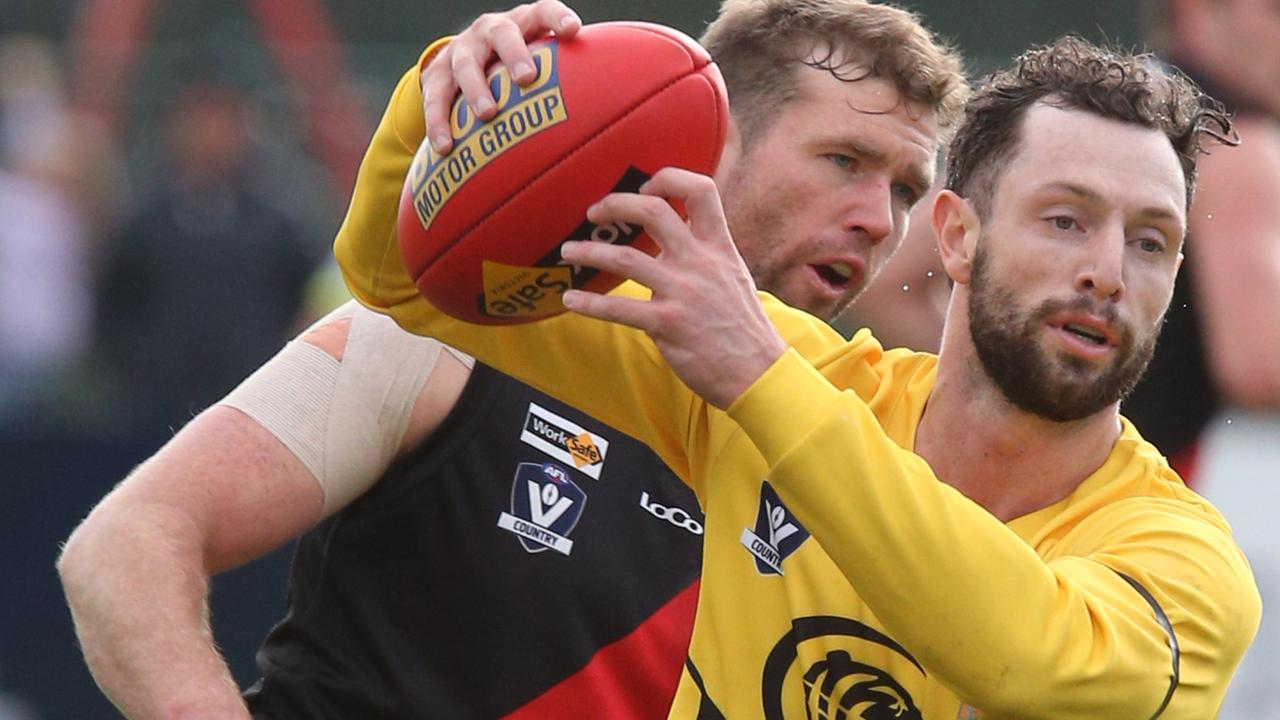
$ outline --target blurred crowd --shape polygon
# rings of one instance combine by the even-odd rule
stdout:
[[[7,423],[43,422],[53,415],[60,389],[87,356],[93,341],[94,280],[95,258],[103,244],[103,228],[113,225],[122,197],[120,153],[100,131],[70,109],[65,88],[65,72],[55,48],[44,39],[33,36],[0,37],[0,209],[7,221],[0,228],[0,377],[0,418]]]
[[[304,106],[305,89],[291,93],[293,118],[282,112],[279,96],[265,96],[257,75],[245,72],[237,48],[196,46],[171,52],[172,62],[152,63],[145,89],[117,88],[111,106],[86,103],[75,85],[83,76],[62,44],[35,34],[2,34],[0,43],[0,264],[0,534],[6,550],[0,571],[15,581],[0,584],[0,615],[22,621],[0,623],[0,720],[112,716],[83,668],[52,568],[61,540],[101,495],[191,418],[232,388],[308,322],[341,300],[341,287],[324,265],[349,189],[297,146],[324,121]],[[249,672],[255,640],[280,602],[287,555],[223,581],[222,604],[237,668]],[[362,148],[372,124],[360,102],[349,109],[369,125],[354,124],[348,143]],[[358,157],[344,161],[353,174]]]
[[[291,215],[284,170],[263,164],[264,122],[249,90],[212,63],[199,63],[175,78],[153,131],[147,133],[145,169],[129,173],[120,140],[93,114],[76,107],[68,98],[67,73],[53,44],[31,35],[0,38],[0,204],[6,220],[0,232],[0,425],[13,434],[65,428],[106,433],[171,431],[223,394],[280,347],[302,319],[306,284],[328,250],[326,238]]]
[[[306,134],[269,116],[259,91],[216,53],[180,58],[151,99],[134,108],[125,94],[117,99],[120,118],[145,118],[129,129],[76,100],[71,60],[46,36],[0,35],[0,445],[10,454],[34,447],[32,438],[53,437],[47,445],[74,453],[75,438],[106,438],[128,448],[119,463],[137,462],[279,349],[300,328],[343,299],[328,257],[349,188],[322,168],[327,159],[297,155],[292,135]],[[1280,400],[1280,7],[1270,0],[1153,0],[1152,40],[1160,40],[1162,54],[1226,100],[1239,119],[1243,148],[1218,150],[1205,164],[1183,272],[1152,377],[1124,409],[1194,483],[1226,510],[1252,559],[1265,600],[1280,601],[1280,538],[1263,512],[1249,516],[1248,507],[1274,507]],[[843,321],[843,330],[869,325],[890,344],[936,351],[948,291],[933,245],[924,201],[907,240],[879,280]],[[1262,669],[1280,659],[1280,626],[1267,621],[1237,682],[1250,693],[1223,717],[1280,717],[1280,695]],[[44,482],[87,484],[61,516],[73,522],[121,476],[34,478],[20,461],[0,474],[10,488],[39,483],[42,487],[7,497],[0,521],[19,512],[20,500],[50,491]],[[0,634],[0,720],[43,717],[15,691],[13,635]],[[367,124],[347,123],[339,146],[362,148],[372,128],[376,103],[352,109]],[[17,544],[16,554],[35,553],[23,568],[44,567],[51,592],[54,548]],[[915,319],[903,326],[886,326],[883,311],[892,304]],[[74,646],[51,651],[51,657],[73,657]],[[394,77],[371,82],[381,96]],[[48,537],[64,537],[70,524],[53,528]],[[16,601],[0,591],[0,609]],[[1247,429],[1231,436],[1228,420]],[[273,598],[267,617],[282,605]]]

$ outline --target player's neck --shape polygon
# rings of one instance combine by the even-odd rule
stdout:
[[[1064,423],[1047,420],[1014,407],[982,372],[974,357],[955,362],[944,356],[939,366],[938,378],[917,431],[915,451],[927,460],[940,478],[1005,522],[1047,506],[1067,496],[1105,461],[1121,431],[1116,404],[1084,419]]]

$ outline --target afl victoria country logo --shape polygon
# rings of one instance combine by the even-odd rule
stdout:
[[[572,480],[567,470],[553,463],[519,463],[513,483],[510,512],[501,512],[497,523],[498,527],[515,534],[527,552],[538,553],[550,549],[565,555],[570,555],[574,542],[568,537],[580,519],[586,500],[586,494]]]
[[[809,536],[808,532],[787,510],[770,484],[762,481],[758,511],[754,528],[744,528],[740,536],[740,542],[754,557],[757,570],[762,575],[783,575],[782,562],[799,548]]]
[[[902,646],[881,632],[855,620],[833,616],[810,616],[793,619],[791,630],[780,639],[767,658],[762,676],[762,700],[765,717],[771,720],[922,720],[923,716],[907,689],[885,669],[862,658],[892,658],[897,667],[906,667],[918,680],[926,676],[923,668]],[[805,714],[784,710],[803,697]]]

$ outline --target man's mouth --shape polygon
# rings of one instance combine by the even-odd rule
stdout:
[[[1061,327],[1065,330],[1088,342],[1098,346],[1105,346],[1109,344],[1106,335],[1097,329],[1076,323],[1066,323]]]
[[[815,271],[826,283],[835,287],[842,288],[847,286],[851,283],[854,273],[854,269],[849,263],[843,262],[836,262],[829,264],[818,264],[812,265]]]

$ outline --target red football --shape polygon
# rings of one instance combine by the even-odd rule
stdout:
[[[412,162],[402,193],[398,221],[399,240],[406,265],[422,294],[441,310],[459,319],[486,324],[525,322],[562,312],[561,293],[571,287],[603,292],[618,284],[618,277],[561,263],[560,245],[569,239],[631,244],[652,254],[657,249],[640,227],[593,224],[584,217],[587,207],[612,191],[633,191],[661,167],[674,166],[712,175],[722,150],[728,117],[727,96],[721,76],[704,49],[686,35],[664,26],[635,22],[610,22],[584,26],[572,40],[543,39],[531,46],[539,75],[528,87],[517,87],[504,69],[490,74],[490,86],[500,109],[494,120],[479,123],[462,100],[455,102],[451,116],[454,147],[448,155],[438,156],[425,141]]]

